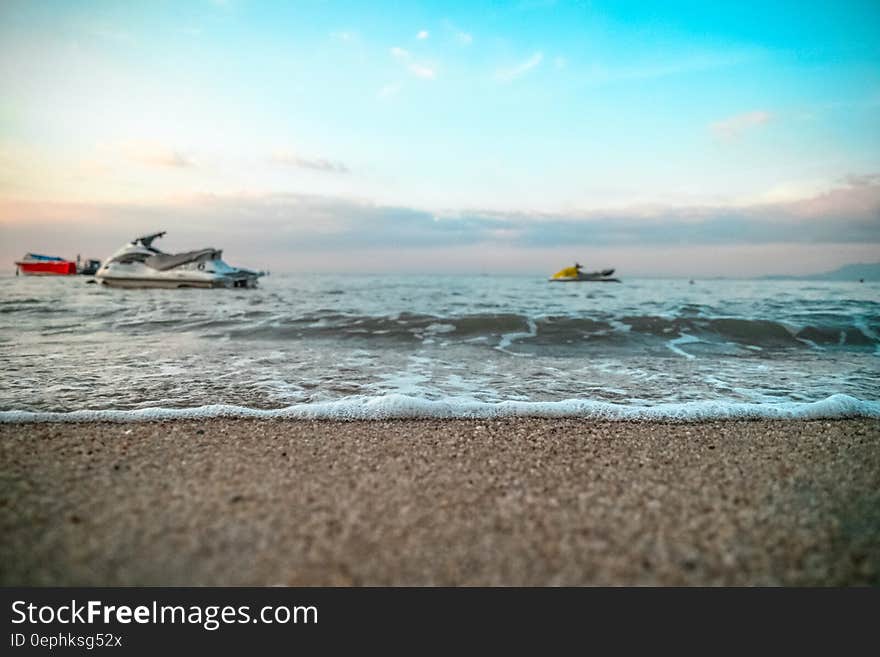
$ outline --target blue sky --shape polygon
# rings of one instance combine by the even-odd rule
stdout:
[[[328,256],[343,255],[354,269],[394,268],[395,250],[402,269],[426,262],[440,269],[471,271],[518,262],[536,271],[573,257],[605,264],[623,263],[639,273],[683,273],[667,261],[671,245],[701,273],[735,274],[771,260],[779,267],[821,269],[854,260],[880,259],[880,4],[876,2],[469,2],[262,2],[247,0],[175,2],[7,2],[0,7],[0,221],[3,258],[51,246],[56,226],[104,250],[140,231],[168,228],[184,249],[210,234],[220,247],[225,234],[243,245],[241,257],[263,257],[278,269],[320,269]],[[272,238],[240,234],[242,215]],[[707,245],[725,248],[725,260],[701,256]]]

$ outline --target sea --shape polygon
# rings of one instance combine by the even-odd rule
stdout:
[[[257,290],[124,290],[89,283],[89,277],[3,277],[0,287],[0,418],[2,422],[165,419],[232,416],[333,419],[545,417],[698,421],[733,418],[809,418],[880,417],[880,283],[754,280],[623,279],[622,283],[551,283],[541,276],[498,276],[273,274],[260,280]]]

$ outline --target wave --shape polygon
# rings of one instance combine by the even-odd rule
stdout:
[[[0,411],[0,424],[60,422],[130,422],[232,418],[349,421],[356,420],[416,419],[484,419],[522,417],[543,418],[571,418],[614,421],[658,421],[695,422],[719,420],[803,420],[861,418],[880,419],[880,401],[865,401],[840,393],[816,402],[748,403],[709,400],[679,403],[666,403],[649,406],[615,404],[606,402],[574,399],[554,402],[507,401],[494,403],[452,398],[441,400],[427,400],[399,394],[379,396],[353,396],[334,401],[300,404],[278,409],[259,409],[230,405],[209,405],[192,408],[145,408],[133,410],[82,410],[67,412]]]
[[[880,305],[862,303],[857,311],[825,302],[814,307],[809,300],[765,305],[757,311],[764,316],[726,316],[715,306],[692,303],[675,304],[667,309],[628,306],[616,310],[600,307],[580,315],[556,314],[537,305],[533,311],[499,309],[468,312],[455,310],[455,303],[449,303],[436,313],[403,312],[396,314],[368,314],[329,307],[315,307],[301,314],[291,314],[289,303],[256,309],[250,307],[263,299],[255,299],[229,313],[214,306],[190,308],[179,304],[146,303],[136,310],[116,307],[90,308],[83,316],[85,305],[71,308],[55,299],[26,298],[0,301],[0,324],[44,330],[62,314],[81,320],[72,327],[72,332],[82,334],[111,331],[139,335],[186,333],[203,337],[244,341],[282,341],[303,339],[370,340],[374,342],[418,342],[476,343],[504,348],[514,344],[541,350],[542,346],[571,349],[648,347],[681,338],[702,343],[697,349],[712,352],[712,345],[734,344],[770,349],[862,350],[880,353]]]
[[[880,344],[876,331],[863,319],[840,318],[825,324],[795,326],[787,322],[757,319],[694,316],[690,313],[670,316],[642,315],[581,317],[559,316],[531,316],[513,313],[484,313],[459,316],[445,316],[405,313],[395,316],[369,316],[322,313],[295,318],[268,319],[256,324],[251,323],[214,325],[224,330],[209,333],[206,337],[220,337],[244,340],[288,340],[309,338],[361,339],[403,341],[421,341],[441,337],[446,341],[472,342],[482,337],[490,343],[511,342],[543,346],[598,343],[605,345],[625,346],[688,336],[706,344],[734,343],[769,348],[876,349]]]

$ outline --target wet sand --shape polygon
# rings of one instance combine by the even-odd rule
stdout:
[[[215,419],[158,423],[0,425],[0,583],[6,585],[880,585],[880,420],[674,424],[555,420],[327,422]]]

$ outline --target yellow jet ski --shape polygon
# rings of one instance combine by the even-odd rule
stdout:
[[[615,270],[609,269],[592,272],[583,272],[580,264],[577,263],[573,266],[567,267],[554,274],[549,280],[551,282],[613,282],[620,283],[620,280],[612,277]]]

